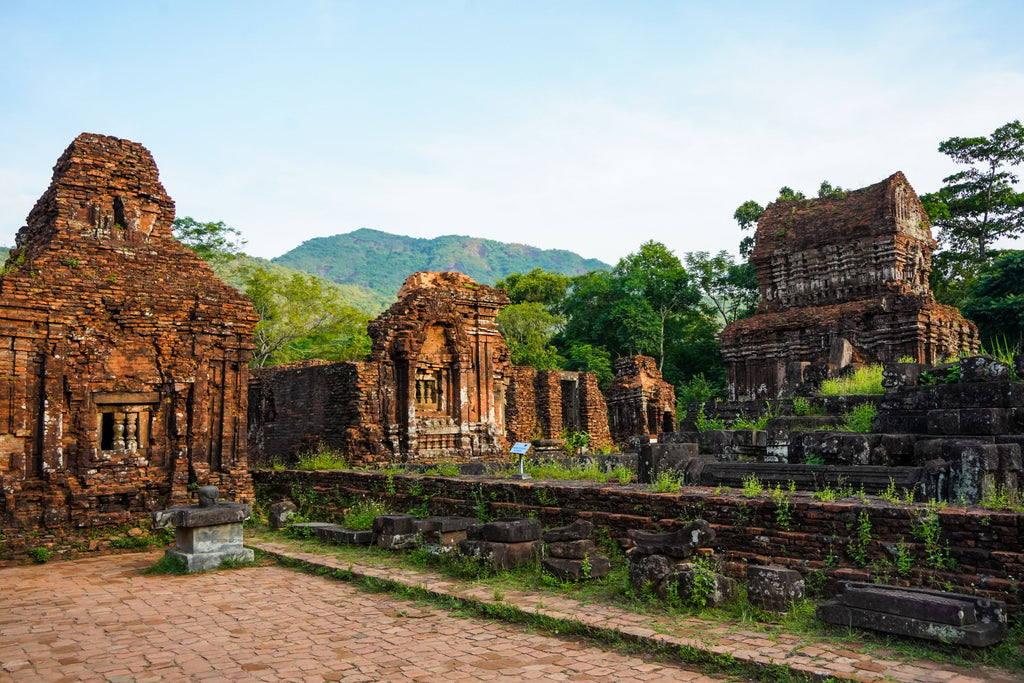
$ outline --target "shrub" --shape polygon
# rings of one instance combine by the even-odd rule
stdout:
[[[663,471],[658,476],[657,480],[651,484],[650,491],[660,493],[677,493],[681,490],[682,484],[682,480],[678,475],[671,471]]]
[[[43,546],[39,546],[28,549],[27,553],[34,562],[42,564],[47,562],[52,558],[53,554],[49,548]]]
[[[883,367],[879,363],[857,369],[853,374],[838,378],[825,380],[821,385],[820,395],[864,395],[883,394],[882,379]]]
[[[723,419],[719,418],[707,418],[705,414],[705,405],[701,404],[695,421],[698,432],[702,432],[712,430],[720,430],[725,429],[725,423]]]
[[[855,406],[848,412],[844,414],[844,422],[842,426],[842,430],[851,432],[862,433],[870,433],[872,428],[872,422],[877,414],[877,407],[874,403],[865,402]]]
[[[743,479],[743,495],[748,498],[754,498],[761,494],[764,489],[763,485],[757,477],[753,473],[747,477]]]
[[[379,515],[388,514],[389,511],[385,503],[380,500],[363,498],[359,500],[343,514],[343,525],[347,528],[353,530],[371,530],[374,518]]]

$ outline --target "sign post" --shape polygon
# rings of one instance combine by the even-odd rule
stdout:
[[[511,475],[511,479],[528,480],[532,478],[531,475],[524,472],[524,464],[525,456],[532,444],[525,442],[517,442],[510,448],[511,453],[519,455],[519,473]]]

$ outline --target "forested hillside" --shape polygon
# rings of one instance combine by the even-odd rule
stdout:
[[[481,283],[490,284],[515,272],[525,272],[537,268],[573,276],[594,270],[608,270],[611,266],[596,259],[586,259],[572,252],[563,250],[545,250],[525,245],[463,236],[443,236],[432,239],[406,237],[369,229],[360,229],[350,233],[309,240],[287,253],[274,259],[274,263],[317,274],[336,283],[360,286],[393,298],[408,275],[420,270],[463,272]]]
[[[215,271],[222,280],[241,291],[246,289],[245,276],[255,267],[283,277],[289,277],[298,270],[257,257],[242,255],[229,261],[212,264]],[[357,285],[326,283],[339,299],[372,317],[378,315],[394,301],[393,295],[389,296]]]

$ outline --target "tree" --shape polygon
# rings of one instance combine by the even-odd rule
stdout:
[[[834,186],[827,180],[823,180],[819,188],[817,196],[820,198],[833,197],[843,198],[847,196],[848,192],[839,186]]]
[[[172,223],[172,231],[175,238],[206,261],[211,263],[226,262],[239,255],[246,242],[241,237],[241,233],[236,229],[227,225],[222,221],[203,223],[187,216],[183,218],[176,218]]]
[[[764,208],[754,200],[748,200],[739,206],[734,213],[733,217],[738,223],[742,230],[756,229],[757,222],[764,211]],[[748,258],[752,254],[755,239],[753,235],[747,235],[741,241],[739,247],[740,255],[744,258]]]
[[[701,297],[678,257],[662,244],[654,241],[648,241],[641,246],[639,251],[622,258],[613,271],[618,289],[627,296],[618,296],[612,316],[630,326],[630,340],[635,338],[636,352],[648,342],[640,340],[653,334],[659,369],[664,367],[665,351],[666,325],[670,317],[679,315],[698,304]],[[652,322],[648,310],[655,317]]]
[[[1024,234],[1024,194],[1013,189],[1019,177],[1010,170],[1024,162],[1024,127],[1018,119],[998,128],[988,137],[953,137],[939,144],[939,151],[969,168],[944,178],[945,185],[936,192],[925,195],[921,198],[933,225],[939,229],[939,240],[951,250],[973,253],[977,261],[986,261],[991,243],[1000,238]]]
[[[754,200],[747,200],[736,209],[733,216],[742,230],[756,229],[757,223],[765,209]],[[787,186],[783,186],[779,189],[779,194],[775,201],[790,201],[807,199],[804,194]],[[755,237],[751,235],[743,238],[740,243],[739,248],[740,256],[747,259],[752,254],[755,242]],[[819,194],[826,189],[830,192],[834,190],[842,192],[840,188],[833,188],[827,181],[823,181]]]
[[[253,365],[259,367],[266,365],[313,358],[335,361],[354,360],[362,357],[369,351],[370,343],[366,331],[368,315],[346,304],[330,284],[316,276],[294,273],[289,276],[271,272],[261,267],[247,268],[242,277],[244,293],[249,297],[260,317],[255,329]]]
[[[989,271],[980,276],[962,304],[962,312],[977,324],[983,341],[990,350],[996,345],[1024,345],[1024,251],[1007,250],[995,258]]]
[[[512,364],[530,366],[539,370],[556,369],[563,367],[565,359],[560,356],[557,350],[550,342],[563,323],[560,317],[549,312],[540,302],[527,302],[509,305],[497,315],[497,325],[509,348]]]
[[[548,307],[556,306],[564,297],[572,281],[570,277],[560,273],[535,268],[526,273],[513,273],[495,282],[495,287],[506,290],[510,300],[514,304],[518,304],[530,302],[543,304]]]
[[[604,391],[614,378],[610,353],[604,348],[587,344],[575,344],[569,348],[567,355],[569,359],[567,365],[569,370],[591,372],[595,374],[600,389]]]
[[[723,325],[740,318],[752,315],[759,299],[758,285],[752,265],[748,263],[737,264],[731,254],[723,250],[713,257],[708,252],[700,251],[686,254],[685,259],[687,269],[706,299],[711,302]]]

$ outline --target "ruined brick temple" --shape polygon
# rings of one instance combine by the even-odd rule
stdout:
[[[632,356],[615,359],[615,378],[606,391],[606,398],[609,414],[609,425],[612,437],[616,443],[623,443],[631,436],[675,431],[675,388],[664,379],[657,367],[655,359],[647,356]]]
[[[954,308],[936,303],[927,283],[935,244],[922,203],[902,173],[898,172],[882,182],[838,196],[807,200],[781,201],[769,205],[759,221],[752,260],[762,296],[756,316],[731,323],[719,335],[731,399],[773,397],[793,391],[811,370],[827,375],[855,362],[893,361],[905,357],[932,364],[959,352],[977,349],[977,329]]]
[[[74,528],[135,522],[154,510],[186,501],[190,485],[217,484],[226,499],[250,499],[252,491],[246,460],[246,384],[256,315],[247,299],[215,277],[208,265],[172,237],[173,202],[162,187],[153,158],[141,144],[110,137],[82,133],[56,162],[52,183],[32,209],[0,279],[0,526],[7,535],[42,529],[55,536]]]
[[[250,388],[250,436],[254,454],[261,458],[290,454],[319,442],[361,457],[364,462],[393,460],[407,454],[412,458],[475,457],[495,454],[504,448],[504,397],[511,367],[508,350],[495,322],[496,314],[509,302],[503,291],[480,285],[463,274],[422,272],[411,275],[398,293],[398,301],[367,326],[373,346],[370,361],[314,364],[265,368],[254,372]]]
[[[252,461],[265,462],[277,457],[288,457],[319,444],[338,449],[352,457],[352,464],[451,459],[460,460],[504,456],[510,441],[560,437],[563,428],[590,431],[592,443],[609,443],[605,405],[593,374],[514,368],[494,318],[509,303],[504,291],[481,285],[461,273],[419,272],[409,276],[398,294],[398,301],[367,326],[373,347],[369,361],[336,363],[310,362],[254,370],[250,383],[249,432]]]

